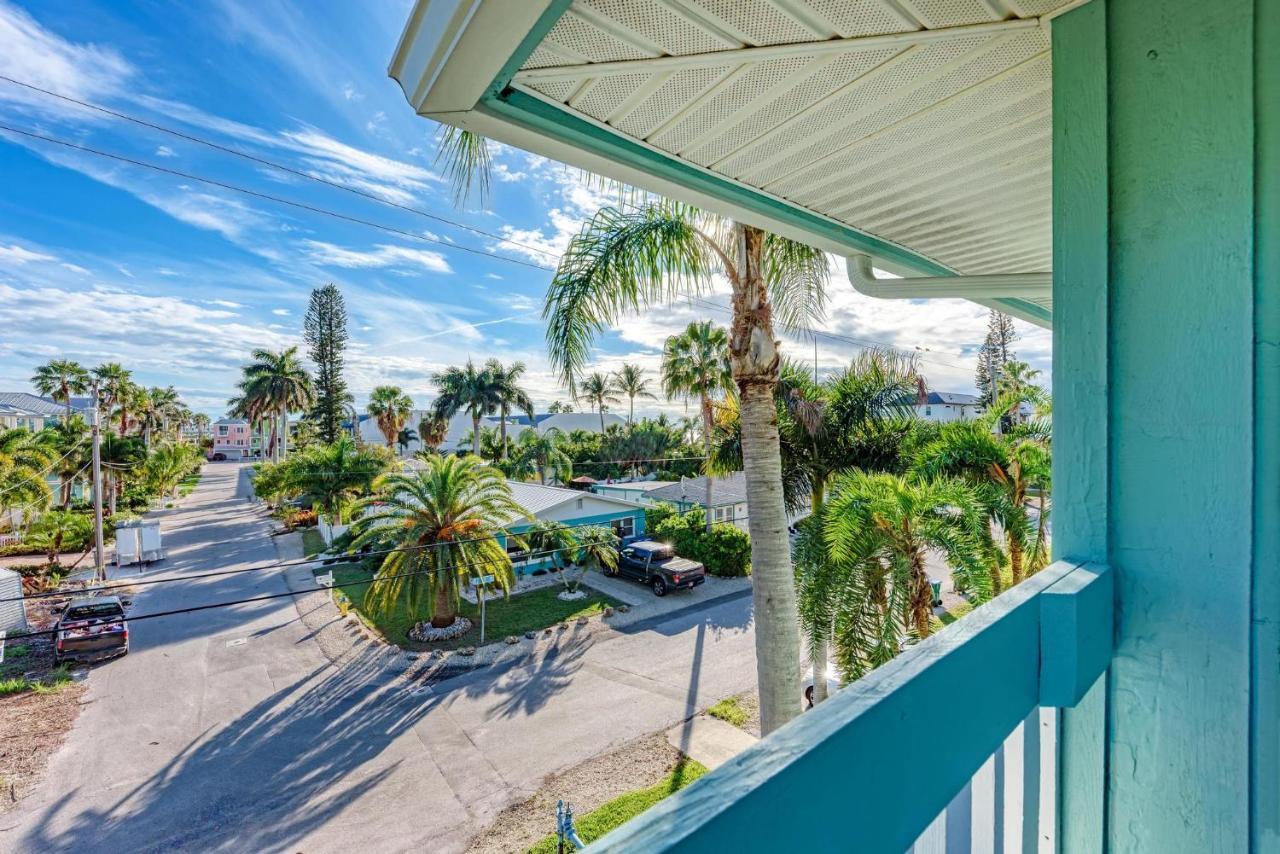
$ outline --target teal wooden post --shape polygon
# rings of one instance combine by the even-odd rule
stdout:
[[[1274,2],[1180,0],[1096,0],[1054,21],[1055,416],[1057,557],[1106,561],[1114,570],[1117,600],[1115,653],[1109,672],[1061,722],[1060,837],[1063,850],[1235,851],[1276,841],[1276,651],[1278,435],[1276,230],[1276,138],[1263,113],[1276,110]]]

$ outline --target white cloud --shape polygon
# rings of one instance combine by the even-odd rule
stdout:
[[[159,275],[167,277],[175,277],[179,275],[177,271],[167,267],[161,267],[156,271]]]
[[[351,101],[354,100],[362,100],[364,96],[359,91],[354,84],[349,82],[343,85],[341,92],[345,100]]]
[[[54,256],[30,250],[16,244],[6,246],[0,245],[0,263],[7,264],[24,264],[32,262],[57,260]]]
[[[271,314],[279,316],[288,316],[292,313],[289,309],[281,308],[276,308],[271,310]]]
[[[310,260],[317,264],[349,268],[374,268],[416,266],[438,273],[451,273],[452,269],[443,255],[437,252],[387,244],[378,244],[370,251],[361,252],[321,241],[306,240],[302,243],[307,247]]]
[[[502,276],[494,273],[487,273],[486,278],[497,280],[502,280],[503,278]]]
[[[178,156],[175,150],[166,145],[159,145],[155,151],[155,155],[168,158],[174,157]]]
[[[91,275],[91,271],[81,266],[71,263],[63,262],[61,266],[70,271],[84,276]]]
[[[431,170],[409,163],[369,152],[339,141],[315,129],[283,132],[281,137],[302,153],[309,168],[309,173],[325,179],[351,185],[397,203],[408,204],[416,198],[416,194],[439,182],[439,177]]]
[[[244,308],[243,304],[228,300],[220,299],[216,299],[206,301],[210,304],[234,309],[239,308]]]

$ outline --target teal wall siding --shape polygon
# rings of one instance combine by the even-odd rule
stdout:
[[[1254,655],[1262,632],[1251,620],[1260,595],[1273,596],[1275,565],[1258,562],[1275,526],[1275,405],[1280,392],[1262,359],[1271,354],[1273,287],[1255,269],[1255,161],[1273,142],[1255,141],[1255,1],[1096,0],[1054,22],[1055,341],[1056,549],[1059,556],[1103,558],[1115,569],[1118,604],[1116,650],[1109,673],[1079,708],[1063,714],[1063,846],[1065,850],[1240,851],[1251,842],[1251,772],[1274,778],[1275,763],[1260,753],[1258,703],[1275,702],[1256,688],[1274,686],[1275,670]],[[1105,175],[1105,206],[1098,182]]]
[[[577,517],[566,520],[562,523],[570,527],[593,525],[609,526],[612,522],[627,518],[633,519],[636,534],[642,534],[645,530],[645,515],[642,507],[633,509],[622,509],[618,512]],[[517,573],[529,573],[541,569],[545,569],[551,567],[551,561],[549,557],[517,567]],[[514,524],[507,529],[513,534],[519,534],[530,529],[532,524]]]

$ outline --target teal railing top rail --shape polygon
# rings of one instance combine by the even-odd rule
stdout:
[[[1011,732],[1037,706],[1073,706],[1107,666],[1112,651],[1113,581],[1109,567],[1059,561],[837,694],[693,784],[592,845],[588,851],[683,852],[822,850],[897,852],[906,851]]]

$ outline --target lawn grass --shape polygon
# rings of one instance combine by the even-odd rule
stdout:
[[[187,496],[198,485],[203,472],[199,470],[186,476],[180,483],[178,488],[180,496]]]
[[[653,786],[619,796],[584,815],[575,816],[574,825],[582,841],[589,843],[600,838],[705,774],[709,769],[694,760],[686,758],[681,760],[667,777]],[[557,837],[553,834],[547,836],[529,850],[529,854],[555,854],[557,847]]]
[[[707,714],[742,729],[749,718],[749,714],[741,705],[738,697],[730,697],[720,701],[707,709]]]
[[[305,528],[301,530],[302,536],[302,543],[305,557],[310,557],[322,553],[328,548],[324,541],[322,536],[317,528]]]
[[[53,669],[41,679],[31,680],[23,676],[0,679],[0,696],[8,696],[22,693],[31,690],[39,694],[48,694],[55,693],[71,681],[70,667],[64,664]]]
[[[486,643],[500,640],[510,635],[519,636],[580,617],[598,614],[606,607],[615,607],[620,604],[617,600],[583,586],[586,598],[567,602],[557,598],[562,586],[551,586],[513,596],[509,599],[490,600],[486,604]],[[426,614],[411,614],[404,604],[399,605],[393,614],[386,616],[371,613],[362,606],[366,584],[339,588],[350,598],[353,608],[365,622],[375,628],[389,641],[407,649],[454,649],[479,644],[479,607],[463,599],[459,612],[474,623],[472,630],[460,638],[428,644],[409,640],[407,634],[414,625],[426,618]],[[335,585],[346,585],[368,580],[373,576],[357,563],[322,567],[318,573],[333,571]]]
[[[941,615],[935,614],[931,619],[931,630],[936,631],[955,622],[972,611],[975,607],[973,603],[967,600],[962,600],[961,602],[949,609],[943,611]]]

